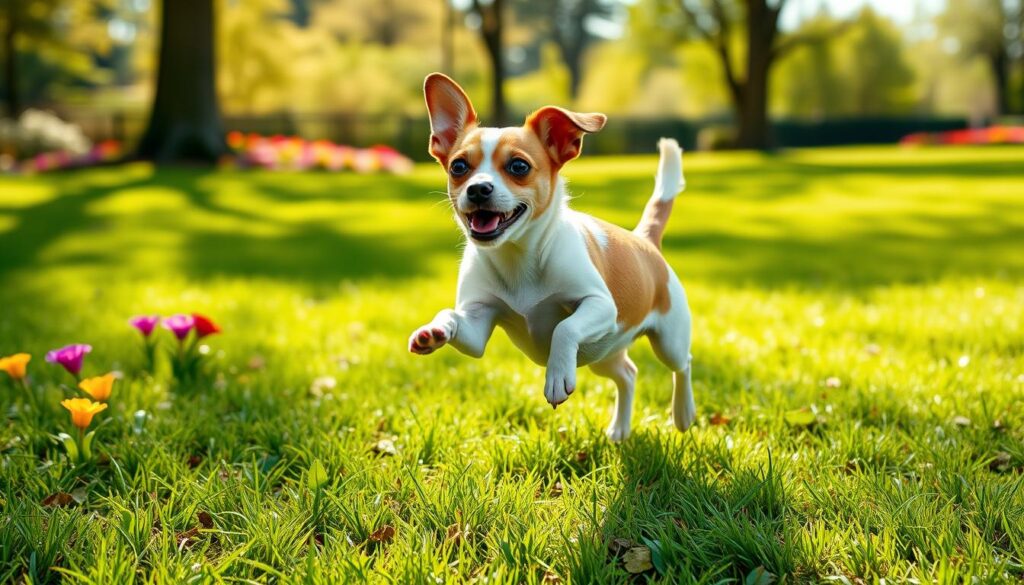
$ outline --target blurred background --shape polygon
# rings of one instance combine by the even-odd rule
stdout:
[[[0,127],[0,142],[6,166],[35,153],[106,143],[119,152],[163,160],[217,160],[230,149],[228,132],[298,136],[362,147],[384,143],[417,160],[425,159],[428,128],[421,96],[422,77],[433,70],[446,72],[465,86],[487,124],[515,124],[533,108],[549,103],[611,115],[609,128],[589,142],[588,153],[648,152],[658,135],[675,135],[690,149],[753,148],[895,143],[917,132],[937,132],[1010,123],[1024,111],[1024,8],[1019,0],[177,0],[0,0],[0,92],[5,120]],[[18,122],[30,110],[48,110],[68,126],[47,131],[58,144],[28,145]],[[29,117],[29,127],[57,123]]]

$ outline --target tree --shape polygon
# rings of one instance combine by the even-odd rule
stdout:
[[[479,17],[479,33],[484,44],[491,69],[492,121],[489,123],[499,126],[504,126],[508,116],[504,88],[504,84],[506,73],[504,58],[503,33],[505,16],[504,11],[504,0],[472,0],[470,10]]]
[[[148,125],[137,150],[137,157],[164,163],[180,161],[206,163],[216,162],[227,150],[216,92],[215,71],[214,0],[164,0],[162,4],[159,58],[156,92]]]
[[[3,59],[2,79],[7,117],[17,117],[31,99],[40,97],[48,82],[58,78],[69,78],[75,81],[88,81],[95,68],[92,58],[98,52],[103,52],[110,46],[105,23],[97,17],[99,11],[106,8],[107,0],[0,0],[0,53]],[[32,84],[33,78],[41,79],[40,83]]]
[[[583,59],[587,50],[597,38],[589,26],[597,18],[610,18],[615,10],[614,4],[608,0],[550,0],[547,4],[550,8],[550,23],[552,38],[557,46],[568,71],[570,83],[569,92],[574,101],[578,96],[583,74]]]
[[[996,114],[1012,113],[1011,84],[1011,68],[1014,58],[1022,58],[1024,51],[1024,3],[1020,0],[949,0],[946,11],[939,16],[939,27],[958,42],[960,46],[960,54],[968,58],[978,57],[984,59],[991,74],[996,96]]]
[[[771,146],[769,129],[768,106],[771,70],[779,59],[794,48],[808,42],[822,42],[837,32],[783,35],[779,30],[779,18],[787,0],[667,0],[682,18],[683,32],[691,32],[712,47],[718,57],[730,95],[737,124],[736,146],[740,148],[765,149]],[[743,68],[738,67],[734,48],[738,38],[746,51],[741,60]]]

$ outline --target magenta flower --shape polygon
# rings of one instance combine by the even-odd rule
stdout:
[[[129,324],[139,330],[144,337],[149,337],[155,327],[160,321],[160,317],[156,315],[142,315],[140,316],[135,316],[129,320]]]
[[[164,319],[162,323],[163,327],[171,331],[176,336],[179,341],[183,340],[193,328],[195,324],[195,319],[190,315],[178,314]]]
[[[92,346],[85,344],[73,344],[47,353],[45,358],[47,362],[58,364],[65,368],[68,372],[77,377],[82,369],[82,363],[85,355],[92,351]]]

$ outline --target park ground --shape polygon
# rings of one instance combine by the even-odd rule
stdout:
[[[446,208],[441,170],[425,164],[403,177],[195,170],[132,165],[0,180],[0,356],[25,350],[41,411],[25,410],[25,391],[0,381],[0,581],[181,582],[300,580],[327,582],[668,582],[907,582],[1019,582],[1024,570],[1024,148],[954,149],[843,148],[776,154],[687,154],[688,191],[678,201],[665,242],[666,255],[687,287],[695,319],[693,354],[698,423],[683,435],[667,424],[671,379],[642,340],[633,353],[640,370],[633,437],[619,447],[604,439],[614,395],[612,384],[583,370],[578,393],[554,412],[543,398],[543,370],[529,362],[499,332],[480,361],[447,349],[426,358],[407,354],[407,335],[452,302],[461,240]],[[164,364],[153,377],[142,372],[139,336],[125,322],[133,314],[191,312],[212,315],[225,331],[208,339],[210,376],[202,385],[174,385]],[[73,430],[58,399],[70,394],[63,372],[42,360],[46,350],[73,342],[91,343],[85,373],[122,372],[107,410],[96,417],[98,462],[75,469],[50,436]],[[655,158],[581,158],[568,168],[575,207],[632,227],[651,189]],[[651,568],[631,578],[620,547],[643,547],[629,569],[645,569],[642,550],[651,551]]]

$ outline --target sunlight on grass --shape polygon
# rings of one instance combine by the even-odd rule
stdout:
[[[684,436],[667,425],[672,380],[643,341],[632,353],[640,369],[633,437],[620,447],[603,438],[614,396],[611,383],[581,370],[579,392],[554,412],[542,398],[543,375],[498,332],[481,361],[446,350],[424,359],[406,353],[407,335],[453,301],[461,242],[442,193],[444,176],[431,164],[402,177],[153,170],[144,164],[0,181],[0,356],[30,351],[29,378],[42,391],[41,412],[25,411],[25,394],[0,375],[0,402],[8,421],[0,427],[0,579],[99,581],[269,580],[318,572],[329,582],[541,581],[547,573],[578,583],[628,581],[621,562],[608,552],[611,538],[655,543],[667,572],[647,574],[664,582],[739,580],[760,566],[795,583],[847,579],[1012,582],[1024,577],[1024,221],[1024,148],[916,150],[846,148],[778,154],[687,154],[688,191],[679,199],[665,242],[667,256],[687,287],[695,318],[694,375],[699,424]],[[92,467],[72,467],[51,435],[72,430],[59,401],[67,375],[42,360],[47,350],[76,341],[93,344],[85,374],[123,371],[106,410],[93,422],[102,456]],[[192,311],[213,315],[226,331],[207,340],[213,373],[204,383],[176,388],[165,363],[150,377],[128,316]],[[633,225],[653,185],[654,157],[582,158],[568,170],[575,206],[627,226]],[[66,508],[42,506],[43,499],[61,491],[81,497]],[[323,488],[308,479],[317,463],[325,469]]]

